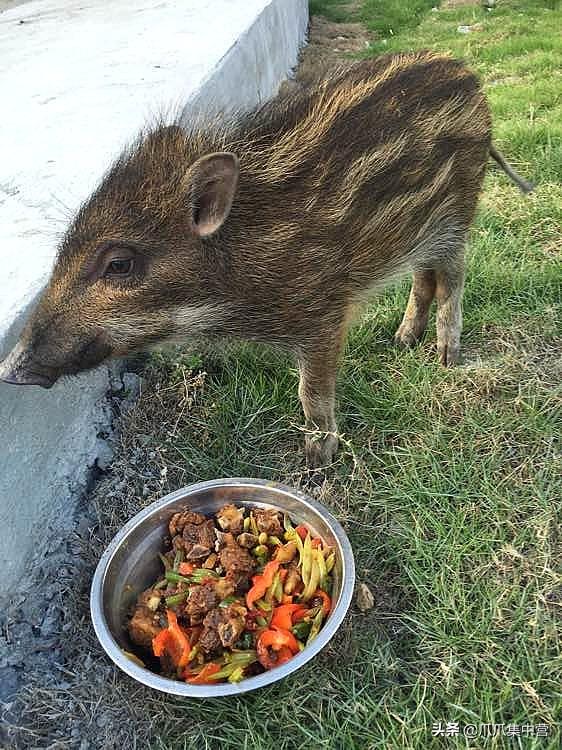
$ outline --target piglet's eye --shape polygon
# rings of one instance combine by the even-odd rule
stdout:
[[[130,275],[133,269],[134,263],[132,257],[127,259],[113,259],[108,265],[103,276],[109,277],[116,276],[122,277]]]

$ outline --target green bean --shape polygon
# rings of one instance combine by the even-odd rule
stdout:
[[[244,676],[244,671],[242,667],[238,667],[237,669],[232,672],[228,678],[229,683],[234,683],[238,682],[242,680]]]
[[[189,597],[190,593],[189,591],[186,591],[170,596],[165,599],[166,605],[169,607],[174,606],[182,602]]]
[[[318,587],[319,580],[320,574],[318,563],[316,557],[312,557],[311,566],[310,572],[309,579],[301,596],[301,601],[307,601],[311,598]]]
[[[184,558],[184,553],[182,549],[178,549],[176,552],[174,559],[173,568],[174,571],[177,571],[181,562],[183,562]]]
[[[234,671],[239,668],[236,666],[231,667],[228,663],[220,671],[208,676],[208,679],[213,681],[217,680],[221,680],[226,678]]]
[[[166,580],[172,582],[180,582],[189,584],[193,584],[193,579],[183,576],[176,572],[168,571],[165,575]]]
[[[303,545],[303,550],[301,568],[301,576],[306,588],[310,579],[310,575],[312,564],[312,550],[310,533],[308,532]]]
[[[219,574],[211,569],[201,568],[197,568],[192,571],[191,576],[195,582],[200,582],[203,578],[207,577],[211,577],[216,579],[220,578]]]
[[[238,672],[243,673],[244,668],[257,659],[257,655],[255,651],[234,653],[228,662],[225,663],[220,671],[214,674],[209,676],[209,680],[219,680],[230,677],[230,675]]]
[[[325,589],[326,580],[328,575],[324,555],[320,549],[316,549],[314,552],[318,566],[319,570],[319,586],[321,589]]]
[[[299,558],[298,567],[300,568],[302,567],[304,552],[304,548],[302,540],[299,534],[295,532],[293,536],[290,539],[290,541],[294,541],[296,543],[299,554]],[[302,572],[301,575],[302,578]]]
[[[306,622],[302,621],[295,624],[291,629],[293,633],[298,640],[303,640],[307,638],[310,632],[311,626],[311,622]]]
[[[286,532],[294,532],[294,528],[292,525],[290,518],[287,513],[284,513],[283,520],[283,525]]]
[[[279,604],[282,600],[283,596],[283,584],[280,577],[278,571],[274,579],[272,596]]]
[[[235,651],[230,654],[230,663],[235,663],[238,665],[245,664],[247,665],[257,660],[257,654],[255,650],[251,649],[246,649],[248,650]]]
[[[312,626],[306,642],[306,646],[317,636],[321,628],[323,617],[323,611],[321,607],[312,622]]]
[[[276,591],[278,591],[279,586],[281,582],[279,573],[280,572],[276,571],[273,577],[271,584],[266,591],[265,596],[265,601],[271,605],[276,597]],[[277,600],[280,601],[280,599]]]

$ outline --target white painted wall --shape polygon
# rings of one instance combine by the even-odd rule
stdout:
[[[298,50],[304,39],[308,19],[307,0],[63,0],[33,0],[0,12],[0,359],[7,354],[22,326],[26,312],[47,279],[55,256],[57,239],[71,213],[86,198],[114,156],[148,118],[164,111],[185,111],[185,116],[250,107],[270,97],[296,62]],[[34,387],[23,389],[0,383],[0,570],[0,594],[14,583],[42,529],[69,516],[74,499],[101,448],[97,434],[107,423],[108,368],[100,368],[96,373],[57,383],[49,393]]]

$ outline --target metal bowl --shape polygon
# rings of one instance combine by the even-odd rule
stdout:
[[[107,654],[119,668],[142,684],[170,694],[195,697],[223,696],[244,693],[275,682],[298,670],[325,646],[340,626],[351,602],[355,577],[353,554],[349,541],[342,527],[326,508],[300,491],[276,483],[255,479],[231,478],[208,481],[188,486],[170,494],[148,506],[131,519],[114,538],[100,559],[93,578],[90,601],[92,620],[97,637]],[[123,652],[133,650],[126,629],[127,617],[139,593],[149,587],[162,572],[158,557],[171,515],[187,508],[206,514],[212,514],[225,504],[230,502],[249,507],[275,508],[287,513],[296,523],[303,523],[336,550],[336,560],[333,571],[332,611],[317,637],[299,654],[280,666],[237,683],[197,686],[163,677],[139,665]]]

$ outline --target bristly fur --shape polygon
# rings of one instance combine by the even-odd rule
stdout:
[[[444,364],[453,364],[459,352],[464,241],[472,220],[491,148],[491,117],[476,77],[461,62],[431,51],[385,56],[341,69],[305,89],[275,99],[255,111],[223,123],[160,125],[143,135],[114,163],[93,195],[79,211],[62,244],[53,277],[31,323],[29,338],[67,373],[96,363],[91,341],[86,358],[81,353],[93,329],[113,356],[197,332],[220,337],[238,337],[283,345],[297,353],[301,370],[300,394],[309,427],[334,432],[333,400],[337,361],[354,304],[401,273],[414,271],[414,287],[397,340],[410,344],[422,334],[432,298],[438,299],[438,352]],[[197,210],[188,182],[198,160],[219,151],[236,155],[240,171],[232,207],[220,229],[209,236],[196,236],[190,223]],[[101,242],[135,246],[141,271],[128,285],[88,284],[86,271]],[[335,436],[308,446],[309,461],[314,465],[331,457]],[[66,349],[59,336],[71,330],[67,362],[60,362]]]

